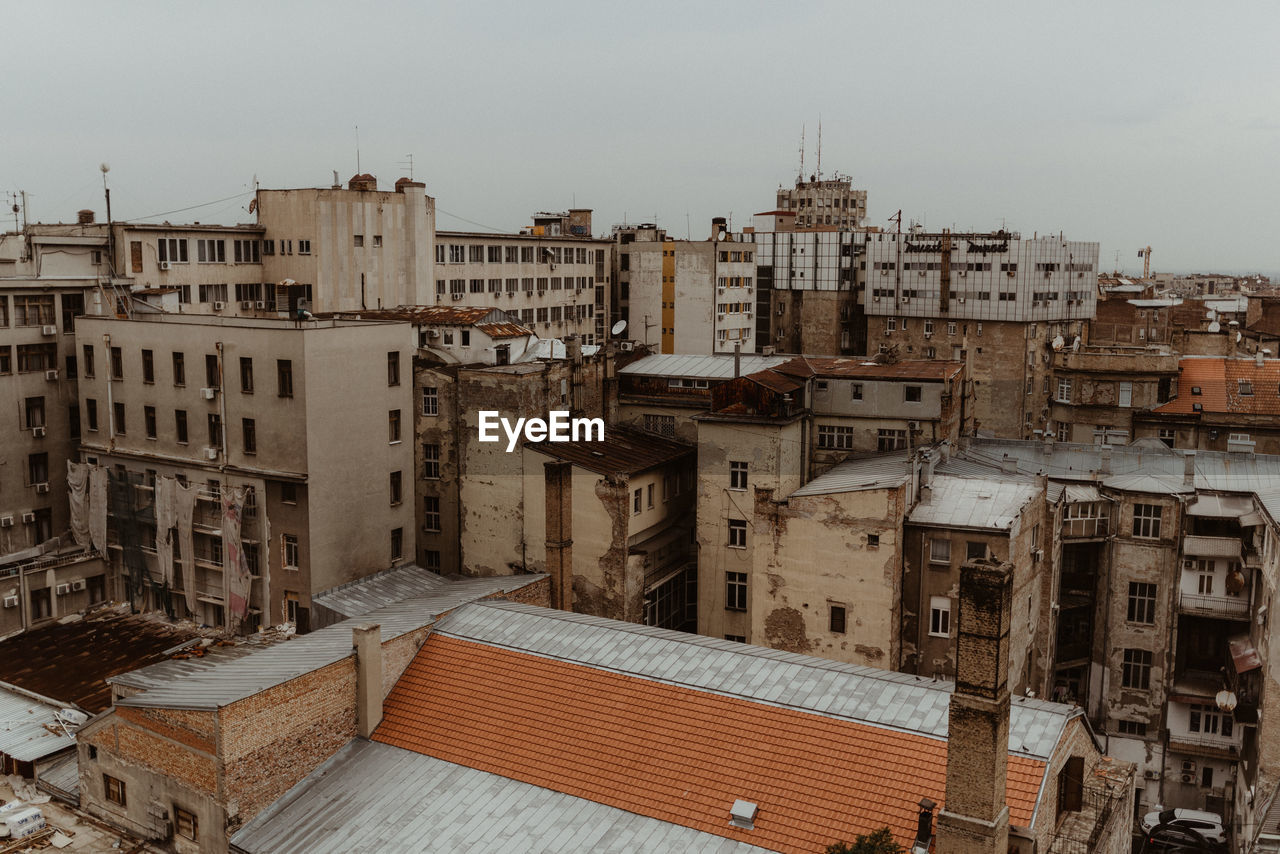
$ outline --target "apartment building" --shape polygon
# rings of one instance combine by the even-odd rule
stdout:
[[[264,229],[261,225],[173,224],[113,223],[111,228],[115,257],[111,273],[121,304],[125,298],[155,306],[165,303],[166,310],[185,313],[232,315],[272,314],[288,310],[289,293],[263,274]],[[128,308],[122,304],[112,310],[126,315]]]
[[[102,555],[76,542],[72,536],[64,534],[47,540],[37,546],[7,553],[0,558],[0,639],[43,625],[47,625],[107,600],[107,568]]]
[[[1135,437],[1134,419],[1166,403],[1177,394],[1179,356],[1166,346],[1151,344],[1146,346],[1094,345],[1065,348],[1053,353],[1052,374],[1048,377],[1052,424],[1048,432],[1060,442],[1108,444],[1126,444]],[[1156,434],[1172,448],[1174,436],[1166,432]]]
[[[1275,420],[1280,411],[1280,360],[1266,358],[1266,353],[1260,351],[1251,358],[1188,356],[1179,359],[1176,392],[1172,398],[1148,411],[1134,414],[1134,437],[1155,437],[1175,448],[1266,454],[1280,454],[1280,427]]]
[[[83,318],[75,333],[80,364],[81,456],[90,468],[90,510],[108,526],[109,559],[118,585],[109,595],[217,627],[253,629],[290,621],[305,631],[311,595],[412,558],[416,551],[413,497],[412,391],[407,328],[403,323],[341,320],[307,322],[182,314],[137,316],[133,319]]]
[[[10,404],[9,427],[0,432],[0,456],[7,464],[7,476],[0,478],[0,555],[30,549],[68,530],[69,515],[65,499],[67,460],[73,458],[81,427],[75,389],[79,374],[74,321],[86,312],[112,311],[109,299],[105,303],[98,284],[109,275],[109,240],[105,226],[93,223],[93,211],[82,211],[77,224],[31,224],[21,232],[0,235],[0,327],[5,331],[0,350],[0,386]]]
[[[609,287],[612,241],[591,238],[589,209],[562,215],[536,215],[534,226],[517,234],[439,232],[435,237],[434,262],[435,278],[434,295],[419,302],[449,305],[485,306],[502,310],[543,338],[561,338],[576,334],[586,345],[604,342],[609,312],[606,302]]]
[[[755,246],[728,232],[723,217],[712,220],[712,236],[707,241],[675,240],[654,225],[618,226],[614,228],[617,318],[629,323],[627,336],[662,353],[704,354],[733,351],[736,346],[747,352],[755,351],[756,273]]]
[[[780,222],[742,234],[741,239],[755,244],[757,271],[755,340],[758,352],[769,346],[778,352],[843,355],[867,354],[867,323],[859,294],[866,278],[865,265],[868,233],[841,228],[837,230],[791,230],[780,216]]]
[[[779,187],[776,197],[778,211],[794,214],[794,229],[799,230],[832,228],[841,229],[855,229],[862,226],[866,216],[867,191],[853,189],[851,177],[836,175],[831,178],[824,179],[814,173],[807,181],[801,176],[797,178],[794,187]]]
[[[929,233],[915,226],[908,234],[875,234],[868,237],[865,309],[868,320],[868,348],[897,345],[902,358],[950,358],[968,361],[970,378],[974,383],[974,413],[978,431],[1003,437],[1028,438],[1049,424],[1047,379],[1055,340],[1059,347],[1080,335],[1094,313],[1097,297],[1098,243],[1068,241],[1056,236],[1022,238],[1017,232],[969,233],[947,232]]]

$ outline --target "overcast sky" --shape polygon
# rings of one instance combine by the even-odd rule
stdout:
[[[931,227],[1053,232],[1102,243],[1102,267],[1141,271],[1137,248],[1151,244],[1154,270],[1280,270],[1275,213],[1280,182],[1280,8],[1273,4],[1143,3],[634,3],[248,3],[58,3],[49,0],[6,9],[0,104],[0,191],[27,190],[33,220],[70,220],[82,206],[103,210],[100,162],[109,162],[114,217],[138,218],[243,195],[168,216],[171,221],[244,222],[254,175],[263,187],[328,186],[335,168],[344,182],[356,171],[356,125],[362,166],[388,189],[413,155],[415,173],[437,200],[441,229],[518,229],[535,210],[594,207],[597,234],[622,221],[657,221],[676,236],[707,237],[710,217],[731,214],[736,228],[773,206],[776,187],[796,179],[802,124],[807,128],[806,172],[815,170],[818,116],[822,116],[822,171],[847,173],[869,193],[869,223],[883,225],[896,210]]]

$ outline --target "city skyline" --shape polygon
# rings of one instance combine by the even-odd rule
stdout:
[[[1101,242],[1101,268],[1140,272],[1139,248],[1151,244],[1154,271],[1280,271],[1280,254],[1266,241],[1266,169],[1276,138],[1277,76],[1263,45],[1277,13],[1250,6],[1230,28],[1212,28],[1198,7],[1178,7],[1153,20],[1142,9],[1109,7],[977,15],[929,4],[900,9],[820,5],[784,15],[762,5],[680,11],[671,6],[646,7],[647,15],[587,16],[577,6],[505,7],[496,18],[488,10],[343,9],[220,7],[219,17],[198,21],[170,12],[96,20],[65,5],[21,9],[15,31],[58,33],[57,63],[48,64],[40,39],[22,39],[12,47],[13,66],[27,69],[25,84],[6,93],[10,114],[22,117],[0,135],[7,157],[0,188],[27,191],[31,220],[68,222],[82,206],[103,212],[101,162],[109,163],[114,218],[215,222],[252,221],[247,209],[254,177],[265,188],[328,186],[334,169],[344,183],[360,167],[388,187],[410,168],[439,202],[441,229],[515,231],[537,210],[592,207],[598,234],[614,223],[654,221],[676,236],[706,237],[712,216],[732,216],[736,228],[773,204],[773,193],[798,175],[801,127],[807,143],[805,173],[817,171],[817,124],[822,121],[822,170],[846,174],[869,194],[868,224],[886,227],[895,210],[932,228],[1044,232]],[[106,66],[120,79],[103,99],[82,87]]]

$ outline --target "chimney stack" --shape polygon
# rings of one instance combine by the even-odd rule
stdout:
[[[917,835],[912,849],[926,851],[930,851],[933,835],[932,827],[933,817],[933,811],[937,804],[925,796],[919,803],[920,811],[918,817],[918,826]]]
[[[1009,641],[1012,598],[1012,565],[999,561],[981,558],[965,561],[960,576],[955,690],[950,701],[945,808],[939,813],[937,850],[949,854],[1007,854],[1010,814],[1006,802],[1010,697],[1008,685]]]
[[[1264,355],[1266,351],[1260,349],[1255,352],[1255,363],[1256,367],[1261,368],[1264,366]]]
[[[90,209],[83,209],[78,211],[77,218],[77,223],[81,225],[93,224],[95,221],[95,212]]]
[[[736,379],[741,376],[741,341],[734,343],[734,368],[733,377]]]
[[[379,623],[353,626],[353,643],[355,651],[357,676],[356,700],[357,736],[369,738],[382,720],[383,702],[382,677],[383,665],[383,655]]]
[[[1184,452],[1184,475],[1183,480],[1185,485],[1193,485],[1195,478],[1195,470],[1196,452],[1192,450]]]
[[[721,239],[720,235],[723,231],[727,238],[727,220],[723,217],[714,217],[712,220],[711,241],[716,241]]]
[[[1003,473],[1010,474],[1016,474],[1018,470],[1018,466],[1017,459],[1006,453],[1002,455],[1001,464],[1001,469]]]

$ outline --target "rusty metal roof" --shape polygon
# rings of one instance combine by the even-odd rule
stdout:
[[[890,364],[883,364],[864,358],[849,358],[800,356],[774,368],[778,372],[807,377],[858,377],[870,379],[937,381],[953,378],[963,370],[963,362],[944,360],[905,360]]]
[[[409,305],[392,308],[316,314],[317,317],[330,317],[339,314],[346,318],[407,321],[419,325],[437,324],[442,325],[474,325],[482,323],[510,323],[510,317],[502,310],[487,306],[438,306],[434,305],[418,306]]]
[[[803,382],[773,370],[764,370],[747,375],[745,378],[774,391],[785,394],[805,387]]]
[[[635,474],[695,454],[695,448],[684,443],[625,427],[608,427],[603,442],[557,442],[525,443],[526,447],[601,474]]]
[[[488,322],[476,324],[476,328],[493,339],[500,339],[533,336],[533,332],[520,324],[508,322]]]

